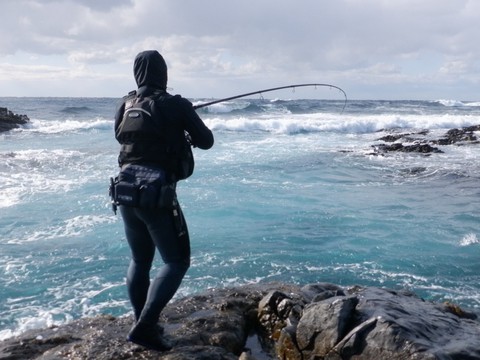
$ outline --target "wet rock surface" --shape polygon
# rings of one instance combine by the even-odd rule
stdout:
[[[391,130],[390,133],[376,140],[383,142],[372,145],[373,151],[372,155],[382,155],[389,152],[398,152],[419,153],[428,155],[432,153],[444,153],[437,147],[444,145],[460,145],[479,144],[478,133],[480,130],[480,125],[476,125],[457,129],[450,129],[443,137],[436,139],[428,139],[429,131],[425,130],[414,132],[402,132],[398,130]]]
[[[412,293],[371,287],[344,287],[323,283],[301,286],[279,283],[271,283],[212,290],[172,302],[163,312],[161,321],[165,329],[165,336],[174,345],[172,350],[160,353],[127,342],[125,338],[133,322],[131,317],[115,317],[107,315],[77,320],[62,326],[26,332],[20,336],[0,342],[0,359],[163,359],[174,360],[193,359],[204,360],[328,359],[480,359],[480,324],[475,314],[461,309],[453,304],[442,304],[425,301]]]
[[[11,111],[4,107],[0,107],[0,132],[3,132],[11,130],[25,124],[29,122],[29,118],[25,115],[21,115],[15,114]]]
[[[296,326],[283,328],[276,344],[276,351],[280,359],[415,359],[480,359],[480,327],[475,315],[461,310],[450,304],[437,304],[424,301],[411,293],[391,291],[387,289],[354,287],[345,291],[345,295],[337,296],[307,303]],[[321,295],[321,286],[317,286]]]

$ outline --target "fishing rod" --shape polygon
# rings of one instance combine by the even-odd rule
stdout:
[[[284,89],[292,88],[294,89],[300,87],[327,87],[336,89],[343,93],[345,100],[342,110],[343,113],[347,103],[347,95],[344,90],[337,86],[329,84],[319,83],[309,83],[307,84],[300,84],[283,86],[261,90],[256,91],[242,94],[220,99],[209,102],[196,105],[193,106],[194,109],[197,109],[209,106],[215,104],[244,97],[252,95],[259,94]]]

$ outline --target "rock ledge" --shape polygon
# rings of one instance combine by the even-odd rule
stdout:
[[[26,332],[20,336],[0,342],[0,359],[81,359],[110,360],[117,359],[216,360],[246,360],[285,359],[292,360],[325,359],[333,360],[356,359],[470,359],[480,359],[480,324],[475,314],[467,312],[452,304],[440,304],[426,301],[409,292],[370,287],[357,286],[345,288],[333,284],[321,283],[302,286],[279,283],[268,283],[213,290],[172,302],[161,314],[166,336],[175,345],[171,351],[160,353],[148,350],[125,341],[125,337],[132,324],[132,317],[115,317],[107,315],[80,319],[62,326]]]

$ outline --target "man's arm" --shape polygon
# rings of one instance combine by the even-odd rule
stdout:
[[[191,102],[183,98],[182,97],[183,102],[182,106],[185,119],[185,129],[189,134],[191,138],[192,145],[201,149],[205,150],[209,149],[213,146],[214,142],[213,134],[209,128],[205,125],[202,119],[201,119],[193,108]]]

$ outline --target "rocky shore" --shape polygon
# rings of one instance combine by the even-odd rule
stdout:
[[[11,130],[20,126],[26,124],[31,120],[25,115],[21,115],[15,114],[11,111],[4,107],[0,107],[0,132],[3,132]]]
[[[212,290],[172,302],[163,312],[161,320],[167,338],[173,345],[173,349],[164,353],[155,352],[127,342],[125,337],[132,324],[132,317],[115,317],[107,315],[77,320],[62,326],[26,332],[20,336],[0,342],[0,359],[93,359],[97,360],[142,359],[189,360],[252,360],[279,359],[297,360],[320,359],[340,360],[349,359],[403,359],[440,359],[469,360],[480,359],[480,324],[475,314],[466,311],[453,304],[426,301],[409,292],[372,287],[346,287],[325,283],[311,284],[304,286],[280,283],[267,283]]]

